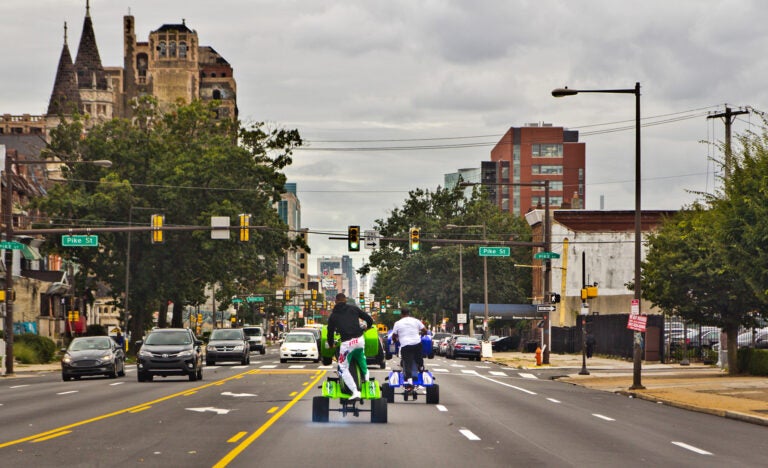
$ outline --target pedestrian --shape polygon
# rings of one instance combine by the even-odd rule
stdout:
[[[596,342],[595,336],[591,333],[588,333],[586,339],[586,356],[587,358],[591,358],[593,354],[594,349]]]
[[[113,338],[113,339],[118,346],[122,349],[124,349],[125,345],[125,341],[123,336],[119,330],[118,330],[116,334]]]

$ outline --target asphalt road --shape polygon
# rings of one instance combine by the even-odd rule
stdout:
[[[121,379],[96,378],[64,383],[56,371],[31,377],[0,379],[0,463],[4,466],[128,466],[189,467],[224,466],[240,467],[351,466],[546,466],[764,466],[767,445],[764,427],[674,408],[549,380],[545,372],[522,371],[487,363],[436,359],[426,361],[440,385],[440,404],[427,405],[424,397],[406,403],[400,394],[388,408],[388,424],[371,424],[367,412],[357,417],[331,412],[329,423],[311,423],[311,397],[321,394],[316,387],[332,369],[308,362],[279,364],[274,348],[266,356],[252,355],[251,366],[221,365],[204,369],[204,381],[192,382],[180,377],[158,378],[152,383],[137,383],[134,367]],[[383,380],[387,372],[372,368],[372,375]]]

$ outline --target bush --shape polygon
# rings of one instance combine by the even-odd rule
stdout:
[[[739,372],[745,372],[751,375],[768,375],[768,350],[748,348],[740,348],[738,351],[738,360]]]
[[[43,336],[32,334],[23,334],[14,337],[14,355],[20,362],[30,364],[39,363],[37,364],[51,362],[56,351],[56,345],[52,339]],[[21,355],[32,352],[32,356],[27,355],[24,359],[28,361],[23,361]]]

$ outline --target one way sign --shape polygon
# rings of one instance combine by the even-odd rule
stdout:
[[[364,233],[364,248],[374,250],[379,248],[380,240],[380,233],[375,230],[365,230]]]

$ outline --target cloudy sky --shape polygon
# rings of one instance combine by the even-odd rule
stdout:
[[[634,99],[632,95],[585,94],[562,99],[551,98],[551,89],[563,86],[585,89],[632,88],[637,81],[642,85],[642,209],[677,209],[695,199],[691,191],[712,191],[717,183],[719,153],[713,143],[724,139],[723,120],[706,116],[723,111],[725,105],[768,112],[768,29],[768,4],[759,0],[646,0],[641,2],[620,0],[426,0],[350,1],[228,0],[91,0],[91,14],[103,65],[122,66],[122,16],[134,14],[139,41],[163,24],[183,21],[198,32],[201,45],[211,45],[233,65],[238,86],[238,104],[242,121],[263,121],[298,130],[307,142],[286,172],[290,181],[298,183],[303,225],[313,231],[345,233],[347,224],[360,224],[364,231],[401,204],[411,189],[442,186],[444,174],[489,160],[491,147],[511,127],[539,121],[578,130],[587,147],[586,198],[589,209],[634,209]],[[85,13],[85,0],[1,0],[0,5],[0,42],[3,46],[0,80],[0,114],[45,113],[63,40],[63,22],[69,22],[69,47],[75,56]],[[315,256],[346,254],[346,244],[316,234],[309,239]],[[760,113],[741,114],[734,124],[734,134],[761,129]],[[363,263],[363,253],[353,255],[356,267]]]

